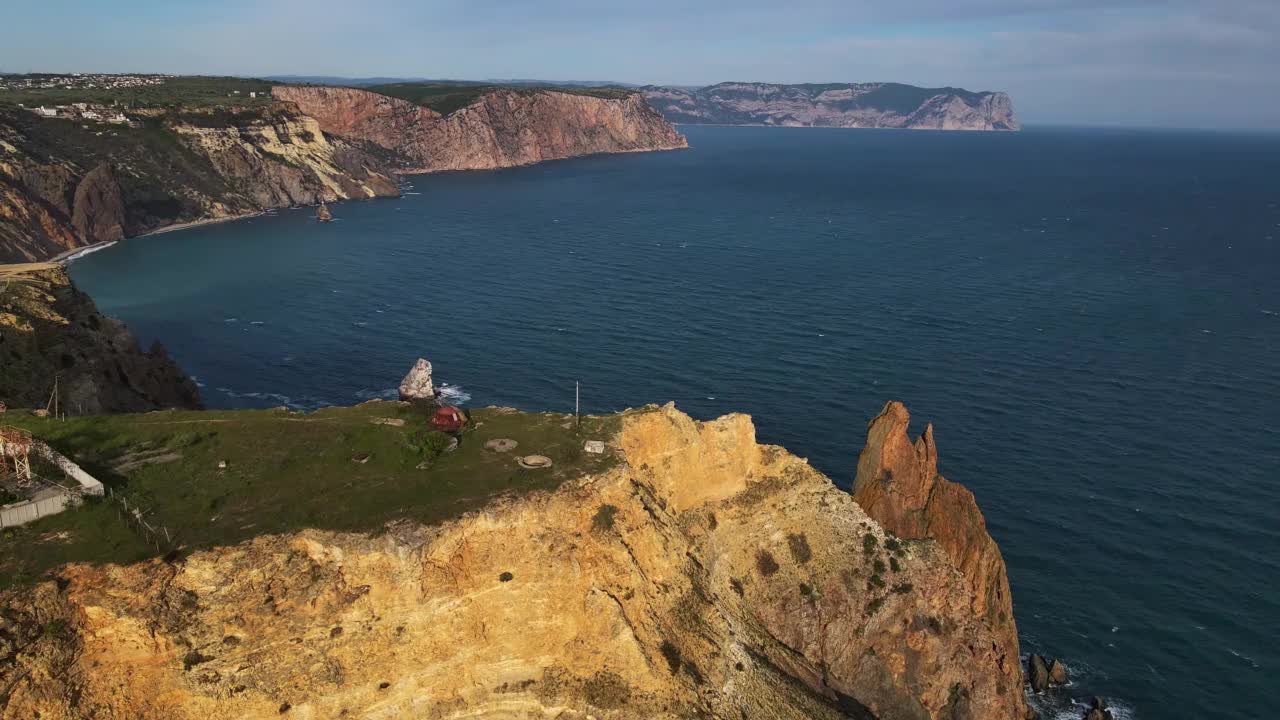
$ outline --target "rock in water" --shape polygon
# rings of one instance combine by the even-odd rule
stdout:
[[[431,400],[435,398],[435,394],[432,379],[432,366],[430,362],[420,357],[411,370],[402,381],[399,387],[399,393],[401,400]]]
[[[1028,680],[1033,690],[1038,693],[1042,693],[1048,690],[1050,680],[1049,669],[1043,657],[1033,653],[1028,660]]]
[[[1114,717],[1108,708],[1104,699],[1100,697],[1094,697],[1091,702],[1091,706],[1084,717],[1084,720],[1113,720]]]
[[[1053,659],[1050,663],[1048,669],[1048,679],[1050,684],[1059,686],[1068,684],[1069,680],[1068,674],[1065,666],[1059,659]]]

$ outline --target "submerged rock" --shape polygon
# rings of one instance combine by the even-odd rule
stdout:
[[[1090,707],[1084,716],[1084,720],[1113,720],[1114,716],[1109,709],[1106,702],[1103,698],[1096,696],[1092,698]]]
[[[399,395],[401,400],[433,400],[436,395],[432,380],[432,366],[430,362],[420,357],[411,370],[402,381],[399,387]]]

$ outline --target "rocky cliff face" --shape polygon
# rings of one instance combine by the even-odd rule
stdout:
[[[973,586],[938,539],[897,540],[825,476],[780,448],[757,445],[749,418],[735,415],[700,424],[669,407],[627,413],[614,443],[626,461],[599,476],[581,477],[549,492],[503,501],[435,528],[399,524],[376,536],[309,531],[125,567],[64,566],[56,581],[0,596],[0,718],[244,718],[850,718],[892,720],[1023,720],[1026,706],[1018,679],[1003,666],[1000,630],[973,609]]]
[[[1020,130],[1007,94],[999,92],[972,92],[956,88],[923,88],[892,83],[805,85],[780,85],[760,83],[724,83],[695,90],[680,88],[644,87],[645,96],[670,122],[694,124],[767,125],[798,127],[894,128],[953,130]]]
[[[926,539],[934,541],[953,565],[962,572],[970,587],[973,613],[983,618],[994,633],[1000,672],[1014,685],[1021,686],[1021,667],[1018,640],[1005,564],[996,544],[987,532],[984,519],[971,492],[941,476],[937,470],[937,453],[931,424],[913,444],[907,434],[909,415],[903,404],[891,401],[869,425],[867,444],[860,454],[853,498],[883,527],[906,539]]]
[[[637,93],[620,98],[604,98],[547,90],[500,89],[485,93],[466,106],[445,115],[412,103],[365,90],[327,87],[280,86],[273,89],[273,97],[296,104],[301,112],[316,119],[325,133],[375,144],[399,155],[401,171],[422,172],[503,168],[588,154],[659,150],[688,147],[685,139]]]
[[[283,106],[243,113],[158,113],[141,127],[112,126],[105,131],[66,120],[44,120],[22,111],[0,111],[0,262],[37,261],[86,245],[136,235],[179,222],[232,216],[270,208],[398,194],[398,185],[384,161],[355,144],[326,136],[313,120]]]
[[[123,323],[100,313],[90,298],[73,286],[62,267],[47,265],[20,270],[0,267],[0,401],[11,407],[45,408],[57,377],[60,408],[68,414],[77,415],[143,411],[170,407],[199,408],[197,386],[176,366],[158,343],[145,353]]]

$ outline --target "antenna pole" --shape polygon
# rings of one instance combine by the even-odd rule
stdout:
[[[580,428],[580,383],[575,380],[575,425]]]

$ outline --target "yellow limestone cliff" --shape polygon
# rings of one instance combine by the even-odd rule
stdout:
[[[669,406],[627,413],[614,443],[626,460],[610,471],[567,482],[553,491],[505,500],[437,527],[395,525],[375,536],[309,531],[200,552],[170,564],[159,560],[123,567],[64,566],[56,581],[0,596],[0,718],[173,720],[321,718],[833,718],[1023,720],[1023,689],[1001,667],[997,635],[974,607],[971,585],[935,541],[894,539],[825,477],[781,448],[757,445],[749,417],[734,415],[699,424]]]

